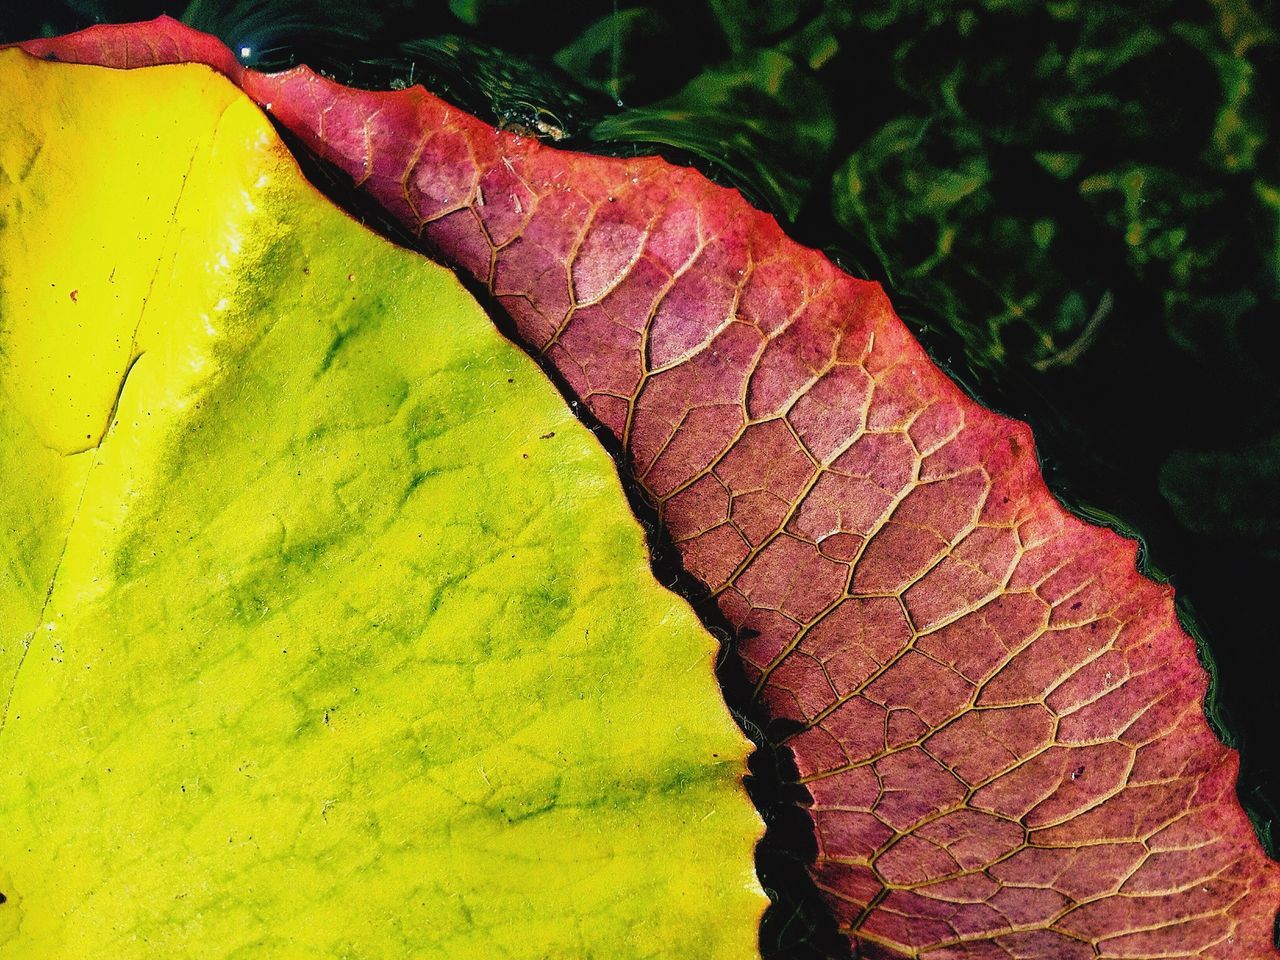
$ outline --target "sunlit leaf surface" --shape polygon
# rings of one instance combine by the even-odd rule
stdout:
[[[762,899],[751,865],[759,822],[739,783],[746,745],[723,704],[711,670],[715,644],[683,602],[658,586],[611,463],[532,362],[503,340],[449,272],[367,233],[312,190],[260,111],[222,77],[197,64],[131,73],[50,63],[0,50],[0,550],[0,894],[0,955],[27,960],[180,957],[752,957]]]

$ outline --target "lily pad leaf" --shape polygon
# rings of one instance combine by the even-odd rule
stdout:
[[[611,462],[532,361],[502,338],[450,272],[365,231],[309,186],[263,113],[226,79],[198,64],[126,72],[51,63],[0,50],[0,517],[4,575],[0,579],[0,953],[18,960],[95,957],[753,957],[762,898],[751,859],[761,824],[740,783],[748,745],[725,707],[713,673],[714,642],[685,603],[659,586]]]
[[[774,219],[696,173],[653,158],[610,159],[574,154],[486,126],[419,88],[386,93],[350,90],[302,68],[270,77],[235,68],[234,79],[317,154],[341,168],[442,257],[476,277],[507,310],[527,348],[544,356],[621,444],[627,469],[651,498],[685,562],[739,633],[737,651],[809,791],[818,854],[811,873],[861,956],[1051,960],[1156,957],[1252,958],[1280,956],[1273,941],[1280,868],[1266,856],[1235,793],[1238,756],[1217,739],[1202,711],[1209,678],[1174,610],[1171,590],[1137,572],[1135,542],[1069,514],[1045,487],[1028,427],[982,408],[946,378],[909,334],[878,285],[855,279],[785,235]],[[29,45],[29,50],[117,63],[146,49],[143,40],[196,50],[212,42],[164,21]]]

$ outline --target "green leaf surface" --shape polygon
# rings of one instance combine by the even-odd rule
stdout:
[[[610,462],[533,363],[501,338],[451,274],[364,231],[307,186],[265,118],[223,78],[198,65],[131,72],[36,62],[15,50],[0,53],[0,524],[0,697],[0,954],[22,960],[97,957],[752,957],[762,899],[750,862],[760,823],[739,783],[747,744],[723,705],[711,668],[715,644],[683,603],[657,585]]]

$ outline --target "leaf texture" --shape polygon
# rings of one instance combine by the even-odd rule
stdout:
[[[4,49],[0,70],[0,630],[0,955],[15,960],[312,957],[508,958],[689,956],[740,960],[754,956],[762,896],[751,862],[761,823],[741,784],[748,743],[732,721],[712,672],[716,645],[687,604],[659,586],[611,461],[532,360],[502,338],[453,274],[364,230],[312,189],[261,111],[223,77],[197,64],[128,73],[42,62]]]
[[[389,93],[350,90],[302,68],[269,77],[238,68],[220,45],[166,20],[26,44],[31,53],[123,66],[173,59],[201,59],[225,71],[310,148],[346,172],[441,257],[481,281],[510,314],[527,348],[549,359],[588,408],[622,441],[628,469],[654,502],[684,561],[739,631],[737,649],[768,713],[782,725],[809,794],[819,852],[811,874],[863,957],[1083,960],[1087,958],[1252,958],[1280,956],[1273,941],[1280,872],[1263,851],[1234,791],[1239,757],[1216,738],[1202,712],[1208,677],[1174,611],[1171,589],[1137,573],[1135,543],[1068,514],[1043,484],[1029,428],[978,406],[946,378],[904,328],[878,285],[858,280],[786,237],[773,219],[696,173],[653,158],[609,159],[564,152],[490,127],[417,88]]]

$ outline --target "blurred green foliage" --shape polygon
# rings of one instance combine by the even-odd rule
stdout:
[[[1069,361],[1104,299],[1108,277],[1074,272],[1096,250],[1107,250],[1133,281],[1163,290],[1161,309],[1170,335],[1186,350],[1217,349],[1225,310],[1240,316],[1276,298],[1280,269],[1274,257],[1277,209],[1263,199],[1275,190],[1274,148],[1268,152],[1265,102],[1255,74],[1274,58],[1276,36],[1242,3],[1186,5],[992,1],[964,4],[889,2],[859,5],[849,24],[891,48],[892,82],[903,107],[847,155],[832,185],[835,216],[846,227],[870,237],[892,283],[940,307],[978,362],[1025,361],[1041,367]]]

